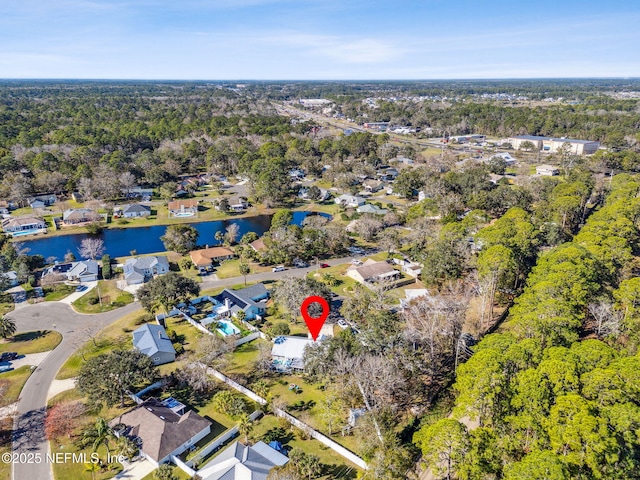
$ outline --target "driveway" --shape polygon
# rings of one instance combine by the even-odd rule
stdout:
[[[9,289],[4,292],[11,295],[13,299],[16,309],[28,305],[27,300],[26,292],[22,286],[16,286]]]
[[[61,342],[34,371],[25,384],[19,398],[13,433],[13,452],[20,454],[39,454],[40,458],[45,458],[50,449],[44,433],[44,421],[46,410],[47,395],[59,369],[80,344],[88,340],[91,335],[123,316],[141,308],[138,303],[133,303],[114,311],[96,315],[84,315],[76,313],[69,305],[59,302],[44,302],[37,304],[33,304],[7,314],[16,324],[18,332],[48,329],[55,329],[64,336]],[[40,463],[13,463],[13,479],[18,480],[26,479],[35,480],[47,480],[51,478],[50,466],[45,462]]]
[[[136,480],[140,480],[156,469],[147,459],[141,459],[136,461],[125,466],[125,468],[114,478],[119,479]]]
[[[98,282],[94,281],[92,282],[86,282],[81,284],[87,288],[85,290],[78,292],[77,291],[72,293],[66,297],[58,301],[61,303],[69,305],[84,295],[97,286]]]
[[[51,352],[49,351],[37,353],[24,355],[12,361],[8,362],[0,362],[0,365],[8,364],[14,369],[16,369],[26,365],[29,366],[38,366],[48,355]]]

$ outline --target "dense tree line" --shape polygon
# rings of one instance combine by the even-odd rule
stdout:
[[[639,475],[640,439],[636,433],[640,424],[640,406],[637,401],[638,377],[637,301],[640,297],[633,265],[640,234],[637,226],[640,185],[633,176],[621,175],[614,178],[605,205],[592,215],[572,241],[558,246],[543,254],[529,276],[523,293],[517,299],[502,333],[487,335],[475,349],[473,356],[459,368],[455,388],[458,393],[454,418],[467,415],[478,420],[481,427],[470,430],[453,418],[426,425],[413,437],[428,462],[440,477],[477,479],[492,478],[540,478],[540,472],[546,472],[545,478],[633,478]],[[589,334],[593,338],[579,340]]]

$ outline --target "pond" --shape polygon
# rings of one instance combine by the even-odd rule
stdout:
[[[144,254],[164,251],[165,248],[160,238],[166,231],[167,225],[157,225],[159,226],[122,228],[104,230],[98,237],[104,241],[106,252],[113,257],[129,256],[131,251],[135,249],[138,254]],[[195,223],[190,224],[199,231],[198,244],[202,246],[208,245],[212,246],[218,243],[215,239],[216,232],[225,230],[230,224],[237,224],[239,228],[238,240],[245,234],[252,231],[261,236],[270,228],[272,215],[259,215],[259,216]],[[80,233],[61,236],[45,237],[22,241],[24,247],[29,248],[29,255],[42,255],[46,258],[55,257],[58,261],[62,261],[66,253],[70,252],[78,257],[78,250],[83,239],[90,237],[87,233]],[[293,212],[293,224],[300,225],[307,216],[316,214],[311,212]],[[330,218],[328,214],[320,213],[318,214]]]

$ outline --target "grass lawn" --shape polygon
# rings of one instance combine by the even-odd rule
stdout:
[[[23,355],[48,351],[52,350],[62,341],[62,335],[58,332],[46,330],[36,331],[18,333],[10,339],[0,341],[0,352],[13,351]]]
[[[323,476],[317,478],[326,480],[335,479],[355,479],[358,472],[358,468],[329,448],[314,439],[303,439],[301,435],[302,432],[282,419],[277,418],[272,415],[266,415],[256,423],[250,437],[255,442],[260,441],[268,431],[277,428],[283,428],[287,433],[286,437],[279,440],[286,446],[292,448],[298,448],[308,454],[316,455],[324,466]]]
[[[258,360],[259,354],[259,345],[264,344],[270,344],[265,340],[259,338],[251,342],[246,343],[235,349],[231,356],[231,360],[228,366],[224,370],[225,374],[230,375],[242,375],[247,376],[251,374],[253,370],[255,362]]]
[[[43,290],[45,294],[44,301],[57,301],[67,296],[72,293],[76,291],[76,286],[63,284],[59,284],[48,287],[44,287]]]
[[[104,353],[111,351],[114,347],[121,345],[128,349],[132,346],[132,339],[131,332],[148,319],[148,314],[141,310],[128,314],[99,332],[93,339],[88,341],[75,352],[65,363],[59,371],[56,377],[58,379],[65,379],[77,376],[83,361],[83,353],[85,359]]]
[[[0,455],[11,452],[12,448],[12,443],[13,417],[6,417],[0,420]],[[0,479],[10,480],[11,478],[12,467],[10,462],[6,463],[0,460]]]
[[[177,479],[178,480],[189,480],[192,478],[180,469],[174,466],[173,471],[173,477]],[[150,473],[141,479],[144,480],[156,480],[157,477],[155,477],[155,470]]]
[[[123,306],[133,302],[134,297],[130,293],[119,290],[116,286],[116,280],[100,280],[97,287],[93,289],[71,304],[78,312],[87,314],[107,312]],[[102,300],[102,304],[100,304],[100,297]]]
[[[15,305],[11,296],[7,294],[0,294],[0,315],[3,315],[10,312],[14,310],[15,306]]]
[[[241,276],[239,271],[240,259],[232,259],[222,262],[215,270],[215,274],[221,279]],[[264,272],[268,272],[272,270],[272,266],[263,266],[256,262],[249,262],[250,270],[250,274],[252,274]]]
[[[24,384],[31,374],[31,370],[29,366],[24,366],[14,370],[0,374],[0,388],[2,389],[6,388],[0,398],[0,407],[11,404],[17,401]]]
[[[90,478],[93,480],[104,480],[112,478],[123,469],[122,465],[116,462],[98,469],[93,477],[89,470],[87,464],[80,462],[74,462],[70,460],[65,461],[61,459],[60,463],[56,462],[51,464],[55,479],[77,479]],[[88,460],[91,460],[92,451],[91,447],[80,449],[73,444],[73,440],[65,439],[64,443],[61,445],[54,441],[50,441],[51,456],[60,453],[64,453],[68,454],[73,453],[77,455],[83,453]],[[105,448],[102,444],[96,451],[102,461],[106,462],[107,453]],[[115,453],[111,452],[112,456]]]

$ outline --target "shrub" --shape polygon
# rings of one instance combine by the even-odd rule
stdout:
[[[183,345],[180,343],[177,342],[172,344],[176,352],[176,355],[180,355],[185,352],[183,351],[185,350]]]

